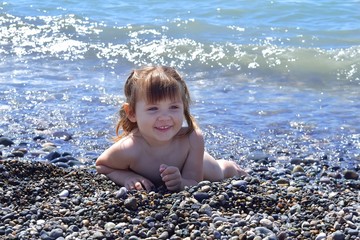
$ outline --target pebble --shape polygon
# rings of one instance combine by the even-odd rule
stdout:
[[[127,193],[127,189],[125,187],[121,187],[118,191],[115,192],[115,197],[118,198],[125,198]]]
[[[137,210],[137,201],[135,197],[130,197],[126,199],[124,203],[124,205],[127,209],[132,210]]]
[[[4,137],[0,137],[0,145],[2,145],[6,147],[13,145],[14,143],[10,138]]]
[[[273,227],[273,222],[271,220],[267,219],[263,218],[265,219],[261,219],[260,222],[261,225],[269,229],[272,229]]]
[[[345,170],[343,173],[345,179],[351,179],[358,180],[359,178],[359,174],[356,172],[352,170]]]
[[[335,231],[330,237],[331,240],[345,240],[345,234],[341,231]]]
[[[258,161],[263,160],[269,159],[267,158],[269,157],[268,154],[265,153],[260,151],[255,151],[257,152],[254,152],[250,154],[249,154],[247,158],[250,160]]]
[[[72,139],[72,134],[69,133],[64,131],[57,131],[53,133],[53,137],[61,139],[65,141],[68,141]]]
[[[323,233],[319,233],[316,237],[315,240],[321,240],[326,239],[326,234],[322,232]]]
[[[246,187],[247,185],[247,181],[243,180],[234,180],[236,181],[232,181],[231,184],[235,187]]]
[[[104,226],[104,229],[109,231],[110,230],[114,228],[115,228],[116,224],[115,226],[115,223],[111,222],[107,222]]]
[[[194,197],[197,201],[202,202],[204,200],[209,198],[210,196],[208,193],[204,192],[195,192],[193,196],[194,196]]]
[[[305,172],[305,171],[302,166],[298,165],[294,166],[294,167],[292,171],[292,173],[300,173],[298,172],[302,173]]]
[[[62,236],[64,232],[63,231],[63,230],[59,228],[54,228],[56,229],[52,229],[49,235],[51,238],[57,239]]]
[[[64,190],[59,193],[59,197],[68,197],[69,195],[69,191],[68,190]]]

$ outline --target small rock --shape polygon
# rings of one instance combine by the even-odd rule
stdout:
[[[131,197],[127,199],[124,202],[125,207],[130,210],[136,210],[137,208],[137,202],[135,197]]]
[[[121,198],[125,198],[127,193],[127,189],[124,187],[122,187],[117,191],[115,193],[116,198],[120,199]]]
[[[320,178],[320,182],[323,183],[327,183],[325,184],[331,183],[331,182],[330,178],[324,176]]]
[[[16,157],[24,157],[24,152],[17,150],[13,151],[12,154]]]
[[[324,233],[320,233],[316,236],[315,240],[321,240],[326,239],[326,234]]]
[[[82,224],[87,227],[88,225],[89,227],[90,221],[86,219],[85,219],[83,221],[82,219]]]
[[[302,163],[304,161],[300,158],[295,158],[291,159],[290,163],[294,165],[298,165]]]
[[[265,227],[257,227],[255,228],[255,232],[256,232],[260,234],[262,234],[269,237],[271,236],[275,236],[274,232],[273,232],[269,229]]]
[[[232,181],[232,185],[236,187],[246,187],[247,185],[247,181],[243,180],[235,180],[237,181]]]
[[[211,206],[208,204],[204,204],[200,207],[199,212],[200,213],[204,213],[208,215],[209,216],[211,216],[212,210]]]
[[[115,223],[111,222],[107,222],[104,226],[105,230],[109,230],[108,231],[112,229],[116,226]]]
[[[276,184],[284,186],[286,186],[290,185],[290,181],[288,179],[280,178],[282,179],[278,179],[276,182]]]
[[[330,237],[331,240],[345,240],[345,234],[341,231],[335,231]]]
[[[50,237],[56,239],[62,236],[63,234],[63,230],[59,228],[56,228],[52,230],[51,231],[49,235]]]
[[[359,179],[359,174],[356,172],[352,170],[345,170],[343,174],[344,174],[344,178],[347,179],[352,179],[356,180]]]
[[[50,161],[55,159],[61,157],[61,154],[56,151],[52,152],[50,152],[46,157],[45,155],[45,159],[46,159]]]
[[[169,233],[166,231],[165,231],[161,233],[159,237],[159,239],[168,239],[169,237]]]
[[[0,145],[4,145],[6,147],[13,145],[14,143],[11,139],[4,137],[0,137]]]
[[[205,199],[208,199],[210,197],[208,193],[204,192],[195,192],[193,196],[194,196],[194,197],[197,201],[201,202]]]
[[[96,231],[92,234],[92,238],[95,239],[103,239],[104,238],[104,234],[103,233],[99,231]]]
[[[254,152],[250,154],[249,154],[247,158],[250,160],[252,160],[257,161],[264,160],[268,159],[268,155],[267,154],[260,151],[256,151],[258,152]]]
[[[72,139],[72,135],[64,131],[58,131],[53,133],[53,137],[61,139],[65,141],[68,141]]]
[[[273,226],[273,222],[271,220],[264,218],[265,219],[261,219],[260,222],[261,225],[269,229],[272,229]]]
[[[292,171],[292,173],[296,173],[301,172],[301,173],[305,172],[302,166],[298,165],[294,166],[294,167]]]
[[[60,194],[59,192],[59,197],[68,197],[69,195],[69,191],[67,190],[63,190]]]

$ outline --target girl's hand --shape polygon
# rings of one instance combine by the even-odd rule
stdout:
[[[168,166],[164,164],[161,164],[160,167],[159,172],[160,170],[160,175],[162,178],[162,180],[165,184],[168,190],[172,191],[176,191],[181,189],[182,183],[182,177],[180,172],[178,168],[173,166]]]
[[[151,191],[154,186],[154,185],[152,182],[145,178],[140,176],[132,176],[128,178],[127,178],[124,185],[128,190],[142,190]]]

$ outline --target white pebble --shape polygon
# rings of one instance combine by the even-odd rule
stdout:
[[[63,190],[59,195],[59,197],[68,197],[69,195],[69,191],[67,190]]]
[[[321,240],[326,239],[326,234],[324,233],[319,233],[315,239],[316,240]]]
[[[110,230],[114,228],[116,225],[112,222],[107,222],[104,227],[106,230]]]
[[[269,229],[272,229],[273,226],[273,222],[271,220],[264,218],[265,219],[261,219],[260,222],[261,225]]]

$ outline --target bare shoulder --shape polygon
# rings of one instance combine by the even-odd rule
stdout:
[[[137,138],[131,135],[125,137],[116,142],[102,153],[99,157],[96,162],[97,165],[105,165],[112,168],[128,168],[130,165],[132,160],[137,158],[139,151],[139,144],[137,144]]]
[[[193,147],[203,147],[204,145],[204,138],[202,133],[200,129],[195,129],[189,136],[190,145]]]

